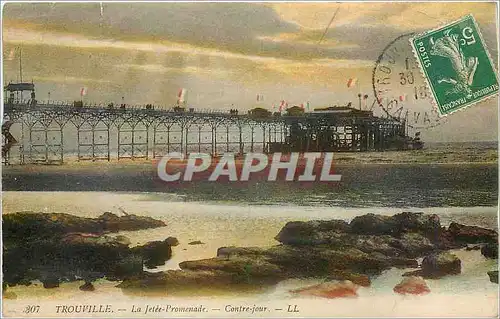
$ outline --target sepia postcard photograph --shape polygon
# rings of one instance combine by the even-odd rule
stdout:
[[[309,2],[125,1],[1,1],[2,156],[1,171],[1,283],[1,316],[7,318],[499,318],[498,249],[499,1],[426,2],[378,1]]]

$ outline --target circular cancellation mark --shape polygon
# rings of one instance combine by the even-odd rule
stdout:
[[[399,36],[386,46],[382,53],[377,60],[372,75],[372,82],[375,98],[382,110],[391,118],[401,122],[405,122],[408,127],[415,129],[425,129],[437,126],[445,121],[445,118],[439,116],[438,112],[433,103],[431,93],[427,86],[411,47],[410,39],[415,33],[410,33]]]

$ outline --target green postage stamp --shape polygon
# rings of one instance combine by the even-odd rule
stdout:
[[[461,19],[442,27],[414,37],[410,41],[425,77],[431,90],[440,115],[444,116],[476,103],[498,93],[499,86],[496,72],[476,22],[472,15],[467,15]]]

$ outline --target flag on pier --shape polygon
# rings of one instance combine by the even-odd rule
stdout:
[[[183,88],[179,90],[178,95],[177,104],[180,104],[186,102],[187,98],[187,90],[184,88]]]
[[[7,55],[7,60],[10,61],[14,60],[15,56],[15,49],[11,49],[8,56]]]
[[[86,95],[87,95],[87,89],[86,87],[82,87],[80,91],[80,96],[82,97]]]
[[[347,83],[347,87],[350,88],[355,86],[357,82],[357,78],[350,78]]]
[[[406,101],[406,95],[400,95],[399,97],[399,101],[403,102]]]
[[[279,107],[279,112],[283,112],[282,111],[285,106],[285,103],[287,103],[283,100],[282,100]]]
[[[309,100],[306,104],[307,106],[307,110],[310,110],[310,104]]]

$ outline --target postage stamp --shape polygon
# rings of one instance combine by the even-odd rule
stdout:
[[[416,36],[410,40],[414,51],[418,58],[419,63],[431,90],[440,115],[444,116],[488,98],[498,93],[498,82],[497,75],[477,24],[473,16],[469,14],[460,20],[423,34]]]
[[[430,91],[427,86],[424,76],[419,70],[418,62],[412,50],[409,39],[413,37],[416,33],[408,33],[399,36],[388,43],[378,58],[373,69],[372,78],[373,93],[377,104],[388,117],[401,123],[414,130],[418,131],[431,129],[445,122],[446,118],[440,117],[433,103]]]

